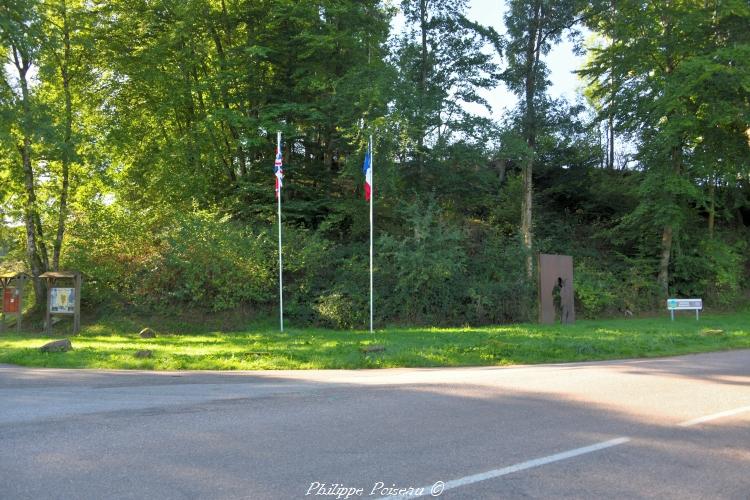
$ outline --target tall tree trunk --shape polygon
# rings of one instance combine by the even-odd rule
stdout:
[[[614,118],[611,110],[608,119],[608,147],[607,168],[611,170],[614,169]]]
[[[709,198],[708,221],[708,229],[709,237],[713,238],[714,234],[715,222],[716,207],[715,198],[716,182],[715,177],[711,174],[709,182]]]
[[[521,233],[524,246],[528,253],[526,262],[527,276],[531,279],[533,272],[533,259],[531,252],[533,247],[532,224],[533,183],[532,182],[532,170],[534,159],[533,153],[528,156],[524,163],[522,175],[523,190],[521,228]]]
[[[498,183],[501,189],[505,182],[507,174],[507,159],[501,158],[491,162],[491,166],[492,166],[497,170],[498,176]]]
[[[43,262],[38,252],[37,243],[36,227],[34,213],[36,209],[36,198],[34,186],[34,178],[33,169],[31,163],[31,141],[29,136],[25,135],[22,140],[22,144],[19,148],[22,158],[22,162],[24,174],[24,182],[26,193],[26,202],[24,208],[24,221],[26,232],[26,256],[31,269],[32,279],[35,296],[35,309],[40,310],[46,299],[46,293],[42,281],[39,276],[45,272]]]
[[[604,125],[604,134],[607,135],[607,130],[606,126],[603,121],[597,125],[597,134],[596,134],[599,139],[599,151],[603,152],[599,156],[599,168],[605,168],[607,164],[607,153],[606,149],[607,141],[602,139],[602,125]]]
[[[427,33],[427,0],[420,0],[420,19],[421,41],[421,59],[419,88],[419,108],[417,148],[418,167],[421,175],[424,165],[424,149],[426,121],[425,112],[425,108],[428,66]]]
[[[60,68],[65,102],[65,113],[64,136],[62,152],[62,184],[60,196],[60,204],[56,237],[53,248],[52,270],[58,271],[67,215],[67,206],[69,187],[69,171],[71,159],[72,143],[72,101],[71,96],[69,67],[71,51],[70,46],[70,27],[68,22],[66,0],[61,0],[61,12],[64,50]]]
[[[40,277],[47,269],[45,265],[46,259],[41,256],[39,250],[38,232],[40,228],[40,221],[37,211],[34,174],[31,158],[33,122],[27,76],[31,63],[28,57],[16,47],[12,47],[13,62],[18,72],[19,82],[21,90],[22,124],[22,136],[21,143],[18,148],[22,158],[22,167],[24,175],[24,185],[26,193],[26,201],[24,207],[24,221],[26,232],[26,254],[32,274],[32,279],[35,296],[35,310],[41,310],[46,303],[46,289]]]
[[[524,131],[528,152],[528,157],[524,162],[522,168],[523,189],[521,223],[521,234],[524,246],[527,252],[526,268],[528,278],[531,279],[533,274],[533,257],[531,253],[533,246],[532,219],[533,201],[533,166],[535,159],[536,131],[536,116],[534,99],[536,91],[536,73],[538,61],[540,54],[540,46],[542,35],[540,23],[542,12],[542,2],[537,1],[534,7],[534,17],[529,29],[529,33],[526,50],[525,79],[525,104]]]
[[[671,258],[671,253],[673,237],[673,227],[670,225],[665,225],[662,232],[661,247],[661,252],[659,264],[659,270],[657,280],[659,287],[663,297],[667,297],[669,294],[669,266]]]
[[[657,280],[657,282],[663,297],[669,296],[669,265],[671,260],[674,234],[676,230],[675,224],[671,222],[663,226],[661,242],[661,250]],[[674,175],[681,176],[682,164],[681,144],[672,148],[671,157],[672,167]]]

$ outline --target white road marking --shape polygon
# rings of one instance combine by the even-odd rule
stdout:
[[[683,427],[688,427],[702,423],[722,418],[736,415],[741,413],[750,412],[750,406],[747,406],[738,408],[721,412],[706,416],[697,418],[679,423],[678,426]]]
[[[495,478],[536,467],[594,452],[629,442],[631,438],[625,437],[622,437],[575,449],[520,463],[503,468],[493,470],[445,482],[442,491],[446,491],[452,489]],[[422,496],[429,496],[431,489],[434,485],[423,486],[424,493],[420,495],[384,497],[378,500],[393,499],[404,500],[410,498],[416,498]]]
[[[520,463],[503,468],[489,471],[452,480],[444,483],[440,493],[452,489],[499,477],[513,473],[568,459],[627,443],[632,439],[628,437],[621,437],[588,446],[579,448]],[[705,416],[682,422],[676,425],[683,427],[688,427],[702,423],[747,412],[750,412],[750,405]],[[431,490],[434,484],[415,489],[423,490],[423,494],[383,497],[377,500],[403,500],[431,495]]]

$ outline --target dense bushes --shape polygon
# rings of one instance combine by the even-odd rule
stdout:
[[[71,229],[66,252],[68,267],[82,270],[86,276],[86,299],[91,302],[107,302],[133,305],[157,310],[176,305],[201,308],[216,311],[230,309],[244,303],[263,304],[271,299],[274,288],[273,270],[269,265],[275,248],[268,234],[255,232],[235,224],[227,219],[203,212],[173,213],[168,217],[151,218],[149,212],[132,213],[113,206],[100,206],[96,211],[89,211],[86,218],[77,220]]]
[[[185,310],[220,311],[243,307],[263,315],[273,315],[277,305],[277,256],[275,224],[257,229],[205,211],[157,213],[147,210],[137,212],[99,204],[73,218],[65,251],[65,266],[82,270],[86,277],[85,301],[88,305],[127,306],[158,312]],[[395,210],[403,216],[403,223],[380,230],[375,246],[375,317],[377,324],[483,324],[535,320],[536,282],[526,277],[526,254],[521,243],[498,226],[478,219],[453,219],[431,198],[424,201],[405,202]],[[298,324],[316,324],[340,328],[364,328],[368,325],[369,308],[368,241],[349,242],[320,232],[284,226],[285,311]],[[650,311],[660,306],[659,292],[653,279],[654,262],[619,256],[604,258],[577,255],[574,247],[576,303],[580,318]],[[710,305],[728,305],[739,297],[744,287],[744,239],[730,243],[719,238],[702,241],[694,253],[675,256],[675,294],[703,296]],[[561,252],[572,243],[570,238],[560,242]],[[589,256],[597,250],[587,247]]]
[[[675,258],[675,289],[679,295],[703,297],[707,299],[709,303],[720,306],[729,306],[741,299],[746,277],[747,242],[740,239],[730,242],[718,236],[713,238],[705,238],[700,240],[697,245],[691,246],[689,251],[679,251]]]
[[[376,240],[375,281],[375,313],[378,324],[480,324],[529,320],[534,314],[533,285],[526,279],[524,263],[525,255],[520,244],[514,240],[505,240],[491,227],[478,222],[461,227],[447,219],[433,199],[404,204],[400,210],[407,222],[401,232],[387,232]],[[368,247],[364,242],[340,248],[340,258],[333,263],[338,272],[330,274],[332,278],[326,285],[321,281],[322,288],[316,302],[317,321],[340,328],[363,327],[368,323],[369,306]]]
[[[396,318],[411,323],[434,322],[450,318],[460,311],[469,281],[468,277],[466,252],[462,245],[464,236],[459,229],[444,221],[434,201],[430,200],[426,203],[419,202],[406,206],[404,210],[407,231],[402,236],[385,235],[379,239],[379,269],[385,290],[381,303]]]
[[[588,318],[626,314],[627,312],[636,313],[650,311],[658,306],[659,291],[651,276],[644,270],[650,268],[645,263],[627,259],[624,264],[614,261],[595,262],[590,259],[583,258],[575,261],[575,271],[574,275],[576,308],[579,317]]]
[[[244,305],[268,315],[276,307],[278,262],[274,226],[256,230],[201,210],[156,216],[149,211],[131,212],[114,206],[97,205],[74,219],[67,241],[65,267],[83,270],[86,277],[86,305],[125,306],[160,312],[189,308],[218,312]],[[385,232],[376,240],[375,285],[377,323],[451,324],[480,323],[527,320],[533,316],[533,286],[525,279],[521,246],[513,240],[507,241],[488,226],[478,223],[463,228],[446,219],[434,200],[403,205],[407,223],[401,233]],[[369,313],[368,243],[335,243],[310,230],[284,227],[285,310],[288,316],[302,323],[347,328],[366,327]]]

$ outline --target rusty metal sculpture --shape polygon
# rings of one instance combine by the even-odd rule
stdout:
[[[539,322],[545,324],[552,324],[559,321],[563,324],[572,324],[575,320],[573,276],[573,262],[571,256],[563,255],[539,254],[538,266],[539,278],[538,288],[539,294]]]

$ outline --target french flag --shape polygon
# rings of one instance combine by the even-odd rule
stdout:
[[[363,172],[365,176],[365,182],[364,186],[365,194],[365,198],[368,202],[371,198],[372,186],[372,153],[369,146],[365,156],[363,168]]]
[[[283,177],[282,160],[282,155],[281,151],[278,147],[274,165],[275,169],[275,190],[277,199],[280,195],[280,193],[282,186]]]

